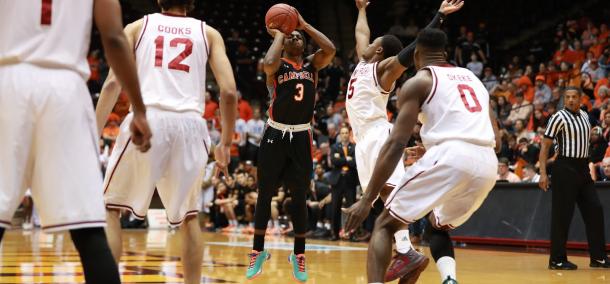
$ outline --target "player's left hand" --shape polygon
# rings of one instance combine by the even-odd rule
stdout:
[[[300,13],[295,9],[296,13],[297,11],[298,17],[298,23],[296,28],[297,30],[301,30],[305,29],[305,28],[308,24],[304,19]]]
[[[216,163],[216,169],[214,176],[217,177],[222,173],[223,173],[225,177],[229,176],[228,171],[228,166],[230,162],[230,146],[218,145],[215,148],[214,152]]]
[[[462,8],[464,4],[464,0],[444,0],[441,4],[440,9],[439,7],[439,12],[445,15],[448,15],[452,13],[456,12]]]
[[[361,199],[349,208],[342,208],[342,211],[347,214],[347,220],[344,229],[345,232],[350,233],[356,230],[360,225],[366,219],[370,212],[371,208],[370,204],[368,204]]]
[[[412,159],[416,161],[418,160],[425,154],[426,150],[424,147],[420,146],[412,146],[414,147],[410,147],[406,148],[407,156],[410,159]]]

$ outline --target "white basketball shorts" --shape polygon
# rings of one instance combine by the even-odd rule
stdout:
[[[399,186],[394,189],[387,200],[385,205],[391,215],[404,223],[412,223],[432,211],[436,219],[436,226],[454,228],[464,223],[480,206],[495,184],[497,172],[497,159],[493,148],[471,144],[456,140],[445,142],[428,149],[422,158],[408,168]]]
[[[151,148],[147,153],[141,153],[131,141],[129,127],[133,114],[128,115],[121,125],[120,133],[110,158],[104,181],[104,195],[107,208],[116,209],[125,209],[131,211],[135,217],[141,219],[145,217],[156,188],[166,210],[169,223],[173,226],[179,226],[188,215],[197,215],[199,211],[198,201],[208,156],[210,141],[206,123],[198,112],[176,112],[147,108],[147,118],[152,131]]]
[[[31,187],[32,197],[40,215],[42,228],[47,231],[55,231],[91,227],[101,227],[105,225],[105,213],[103,199],[101,168],[98,159],[98,138],[92,101],[85,83],[80,75],[70,70],[40,68],[34,65],[18,64],[0,67],[0,184],[0,226],[9,228],[13,214],[21,201],[27,188]]]
[[[365,191],[372,176],[381,149],[386,141],[389,137],[393,125],[385,121],[374,127],[369,128],[365,133],[357,142],[355,152],[357,169],[360,182],[363,191]],[[394,171],[386,183],[388,186],[395,187],[399,184],[405,174],[405,167],[401,158]]]

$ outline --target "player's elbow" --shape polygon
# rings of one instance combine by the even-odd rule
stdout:
[[[235,87],[227,87],[229,88],[224,88],[220,90],[220,97],[223,102],[229,104],[236,104],[237,102],[237,91]]]
[[[336,53],[336,49],[335,45],[331,42],[329,46],[324,49],[324,52],[329,56],[330,56],[334,57]]]

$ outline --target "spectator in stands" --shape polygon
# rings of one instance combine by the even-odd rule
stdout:
[[[497,77],[493,74],[493,70],[489,67],[485,67],[484,72],[484,76],[482,79],[482,81],[488,92],[493,93],[492,90],[498,85],[498,81]]]
[[[605,70],[599,67],[598,60],[597,58],[592,58],[588,63],[588,64],[583,65],[581,72],[589,74],[593,82],[596,83],[601,79],[602,79],[606,76],[605,71]]]
[[[255,68],[255,61],[253,56],[250,51],[248,46],[245,42],[241,42],[238,49],[235,59],[236,65],[236,80],[238,89],[242,92],[243,96],[246,100],[250,100],[252,97],[252,82],[255,78],[256,73]]]
[[[235,214],[234,209],[238,202],[235,196],[230,192],[228,187],[226,183],[221,181],[216,186],[217,191],[216,196],[214,203],[220,210],[218,210],[222,213],[224,213],[229,225],[222,230],[229,232],[235,231],[238,225],[237,218]]]
[[[341,229],[341,207],[347,208],[355,202],[356,196],[356,188],[359,182],[357,174],[355,155],[355,145],[350,142],[350,130],[346,127],[342,127],[340,131],[340,140],[333,146],[331,151],[333,168],[333,172],[336,182],[332,184],[332,214],[333,234],[330,240],[338,240],[340,236],[339,233]],[[346,203],[342,203],[345,197]]]
[[[608,145],[608,141],[605,140],[603,136],[603,131],[601,127],[596,126],[591,129],[590,146],[589,150],[590,158],[591,163],[597,163],[601,162],[605,155]]]
[[[547,121],[548,117],[541,109],[535,109],[533,114],[532,121],[532,125],[531,129],[535,130],[541,127],[545,128],[546,126]]]
[[[405,28],[405,34],[407,38],[407,42],[411,42],[412,40],[416,38],[416,37],[419,32],[419,28],[416,23],[414,18],[410,18],[408,22],[408,24]]]
[[[210,120],[214,118],[215,113],[218,108],[218,103],[214,100],[214,96],[210,90],[206,90],[205,95],[205,107],[204,116],[203,116],[206,120]]]
[[[519,138],[518,141],[517,158],[519,158],[523,160],[529,164],[530,165],[534,165],[537,163],[540,150],[539,146],[535,144],[530,143],[530,140],[527,138]]]
[[[512,173],[509,169],[509,159],[503,157],[499,159],[498,170],[498,176],[497,180],[500,181],[507,181],[512,183],[516,182],[520,182],[521,180],[516,174]]]
[[[486,58],[479,44],[475,42],[474,36],[474,32],[468,32],[465,39],[458,43],[458,45],[455,50],[455,59],[459,66],[465,67],[467,62],[466,61],[472,53],[476,53],[484,64],[486,62]]]
[[[522,182],[534,183],[538,183],[540,178],[540,176],[536,171],[535,167],[533,165],[529,164],[523,167],[523,174],[524,176]]]
[[[320,77],[324,79],[324,87],[325,91],[322,99],[322,103],[326,104],[335,102],[342,88],[342,86],[345,82],[346,71],[344,69],[342,65],[342,61],[340,57],[335,57],[330,65],[321,71]]]
[[[553,56],[553,59],[554,63],[558,65],[562,63],[562,62],[566,62],[566,56],[570,51],[569,49],[567,40],[563,39],[565,40],[561,40],[559,48],[555,53]]]
[[[535,90],[534,103],[540,103],[544,104],[548,103],[551,99],[552,92],[550,88],[545,82],[545,77],[542,75],[537,75],[535,81],[535,86],[536,84]]]
[[[473,72],[476,76],[480,78],[483,72],[483,69],[484,67],[482,62],[478,61],[478,57],[477,57],[476,53],[473,52],[470,57],[470,62],[466,65],[467,69],[468,69]]]
[[[111,113],[108,118],[107,124],[106,125],[103,129],[102,134],[102,138],[104,139],[104,143],[107,145],[114,145],[114,141],[115,141],[119,134],[120,130],[119,123],[120,125],[120,120],[119,116],[113,113]]]
[[[610,157],[608,157],[603,159],[601,164],[599,168],[596,181],[610,181]]]
[[[310,219],[315,228],[313,233],[313,237],[318,238],[327,238],[331,236],[331,226],[330,219],[332,215],[331,206],[326,206],[331,203],[332,199],[331,194],[331,187],[324,169],[321,164],[316,164],[314,172],[314,176],[312,190],[307,203],[310,215]]]
[[[510,113],[508,117],[504,123],[506,126],[510,126],[518,120],[524,120],[522,121],[528,120],[533,110],[532,104],[524,99],[524,95],[522,92],[518,92],[515,96],[516,101],[513,105]]]
[[[211,141],[213,145],[217,145],[220,141],[220,132],[214,126],[214,121],[212,120],[207,120],[208,131]]]
[[[240,90],[237,91],[238,98],[238,102],[237,109],[238,107],[239,118],[244,119],[242,120],[248,121],[252,118],[253,114],[253,110],[248,101],[244,99]]]
[[[601,86],[597,91],[597,95],[595,101],[593,105],[593,108],[598,109],[605,109],[606,105],[608,104],[608,100],[610,96],[610,90],[609,88],[605,86]]]
[[[257,165],[257,161],[258,151],[264,131],[265,127],[265,122],[261,118],[261,113],[259,108],[255,108],[252,119],[247,122],[247,137],[248,135],[247,144],[247,160],[253,161],[254,165]]]
[[[239,141],[237,145],[238,146],[239,156],[240,160],[247,160],[247,127],[247,123],[243,118],[239,117],[238,117],[235,124],[235,134],[239,139]]]

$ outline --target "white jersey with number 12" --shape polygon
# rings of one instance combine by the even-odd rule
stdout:
[[[148,15],[143,18],[142,30],[135,47],[137,67],[141,83],[142,95],[145,105],[166,110],[179,112],[194,111],[203,114],[206,76],[206,68],[209,52],[207,40],[205,32],[206,28],[206,23],[193,18],[157,13]]]

